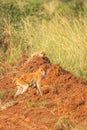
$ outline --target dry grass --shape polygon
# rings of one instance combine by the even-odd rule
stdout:
[[[38,52],[42,50],[45,50],[52,63],[57,63],[61,64],[64,68],[74,73],[79,76],[81,76],[85,79],[86,79],[87,73],[87,68],[86,70],[87,62],[87,18],[85,17],[81,17],[81,16],[77,19],[74,17],[70,18],[70,19],[63,16],[56,15],[52,20],[48,21],[43,20],[42,22],[38,21],[36,17],[34,20],[34,22],[31,22],[29,17],[26,18],[21,20],[20,24],[18,25],[9,24],[9,23],[5,21],[5,26],[4,30],[6,38],[4,44],[7,44],[8,48],[8,49],[6,52],[7,60],[8,62],[12,62],[23,55],[25,53],[30,55],[35,52]]]

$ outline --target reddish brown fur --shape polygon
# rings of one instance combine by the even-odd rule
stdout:
[[[28,73],[21,75],[23,76],[19,76],[19,77],[14,79],[14,80],[16,83],[16,85],[18,89],[15,95],[15,97],[20,94],[22,94],[27,90],[29,86],[34,85],[35,85],[40,93],[40,95],[42,95],[41,88],[41,81],[42,79],[45,75],[45,70],[44,72],[43,68],[41,68],[37,71],[32,73]]]

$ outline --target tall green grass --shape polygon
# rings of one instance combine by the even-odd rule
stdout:
[[[61,65],[66,69],[76,74],[77,75],[81,76],[84,78],[86,78],[87,72],[87,18],[85,17],[81,17],[81,15],[78,19],[74,17],[72,17],[72,19],[67,18],[62,16],[56,15],[52,20],[48,21],[44,20],[41,22],[40,22],[36,19],[35,18],[35,22],[31,22],[29,18],[27,17],[26,19],[22,19],[19,25],[18,24],[16,25],[10,24],[5,21],[5,25],[4,31],[7,37],[6,42],[5,40],[6,43],[9,47],[6,53],[6,59],[8,62],[12,62],[23,55],[25,53],[29,55],[30,55],[35,52],[39,52],[42,50],[46,51],[47,55],[50,59],[52,63],[57,63]]]

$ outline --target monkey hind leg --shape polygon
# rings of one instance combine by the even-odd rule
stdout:
[[[27,83],[27,85],[23,87],[23,89],[21,93],[22,94],[28,90],[29,85]]]
[[[15,95],[13,96],[16,97],[21,94],[21,93],[23,89],[21,86],[17,86],[18,89]]]

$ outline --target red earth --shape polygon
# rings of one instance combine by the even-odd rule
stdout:
[[[69,120],[73,127],[80,124],[86,124],[87,120],[87,86],[82,79],[63,69],[60,65],[56,64],[51,64],[49,59],[45,56],[41,57],[37,55],[29,59],[29,57],[25,55],[20,59],[18,59],[16,63],[12,65],[7,65],[6,63],[3,68],[7,71],[5,72],[0,80],[0,94],[1,102],[15,101],[19,102],[15,105],[7,108],[3,110],[0,110],[0,130],[70,130],[70,128],[65,125],[68,128],[64,128],[64,126],[59,127],[59,125],[57,128],[55,127],[58,121],[61,119]],[[14,99],[14,95],[16,91],[16,87],[13,82],[12,80],[14,76],[17,76],[27,72],[32,72],[37,71],[39,67],[41,67],[42,65],[43,67],[47,73],[45,77],[42,81],[42,86],[41,90],[43,91],[43,95],[41,97],[40,95],[36,93],[36,89],[32,87],[30,87],[28,91],[22,95]],[[1,64],[0,63],[0,67],[3,67]]]

